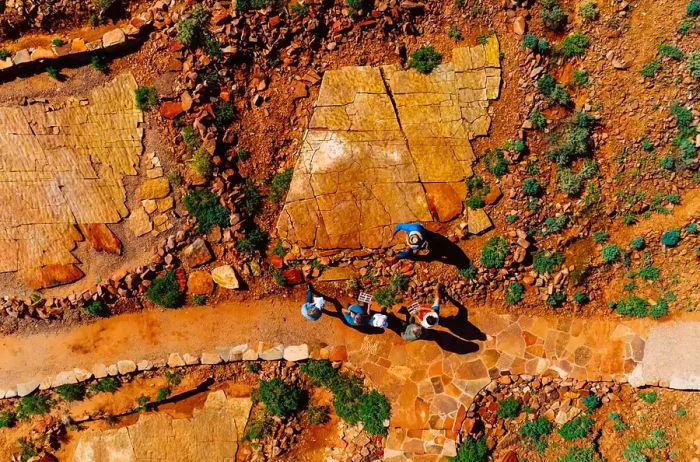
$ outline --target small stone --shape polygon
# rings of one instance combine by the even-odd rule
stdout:
[[[513,23],[513,30],[515,34],[519,36],[523,36],[525,34],[526,30],[526,22],[524,17],[522,16],[518,16]]]
[[[283,358],[288,361],[300,361],[308,359],[309,355],[309,349],[307,344],[303,344],[299,345],[291,345],[284,348]]]
[[[214,288],[212,277],[207,271],[195,271],[189,274],[187,284],[187,292],[192,295],[210,295]]]
[[[198,238],[181,252],[181,258],[183,263],[187,266],[191,268],[197,267],[205,264],[212,260],[213,256],[206,242],[202,238]]]
[[[34,380],[25,383],[17,384],[17,394],[20,398],[28,395],[32,393],[37,390],[40,384],[38,381]]]
[[[138,371],[147,371],[152,369],[153,368],[153,364],[151,361],[147,360],[142,360],[138,362],[137,363],[137,367]]]
[[[132,373],[136,371],[137,367],[134,361],[128,360],[121,360],[117,362],[117,368],[119,372],[119,374],[123,374],[121,375]]]
[[[75,372],[71,370],[72,371],[63,371],[57,374],[52,381],[53,387],[56,387],[68,384],[74,384],[78,382],[78,381],[75,375]]]
[[[264,350],[259,353],[259,359],[263,360],[270,361],[278,360],[283,358],[284,349],[284,345],[276,345],[271,348]]]
[[[170,192],[170,185],[168,179],[163,177],[163,178],[146,179],[139,188],[138,196],[142,199],[160,199],[166,197]]]
[[[95,364],[92,368],[92,373],[96,379],[100,379],[104,378],[108,376],[108,372],[107,367],[103,364]]]
[[[168,358],[167,363],[168,367],[181,367],[186,365],[186,364],[182,357],[179,353],[171,353]]]
[[[131,213],[127,221],[127,226],[131,231],[134,235],[138,237],[146,234],[152,231],[153,227],[148,214],[144,208],[136,207]]]
[[[213,365],[222,363],[223,361],[220,355],[216,353],[208,353],[206,352],[201,354],[201,364],[208,365]]]
[[[215,283],[224,288],[231,289],[240,289],[240,282],[234,270],[231,265],[224,265],[216,268],[212,270],[211,275]]]
[[[116,28],[112,30],[105,33],[102,37],[102,46],[106,48],[107,47],[118,45],[124,43],[126,40],[126,36],[123,30]]]
[[[195,356],[188,353],[185,353],[182,357],[186,365],[196,365],[200,363],[199,358]]]

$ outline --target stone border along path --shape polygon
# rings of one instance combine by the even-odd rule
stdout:
[[[630,382],[634,386],[650,385],[671,386],[696,383],[700,372],[700,361],[680,356],[680,350],[695,351],[700,344],[700,321],[661,323],[647,319],[622,321],[542,318],[474,312],[469,313],[469,321],[484,333],[487,339],[473,341],[474,352],[458,354],[443,350],[435,342],[421,341],[406,343],[390,331],[380,335],[365,335],[342,324],[338,319],[325,317],[317,323],[289,322],[288,317],[299,316],[297,303],[269,299],[243,303],[228,303],[209,308],[186,308],[174,311],[142,312],[98,320],[94,324],[80,326],[71,331],[45,335],[0,338],[0,386],[3,396],[10,397],[72,381],[168,366],[173,367],[201,364],[216,364],[226,361],[325,358],[362,370],[371,385],[386,395],[392,404],[392,415],[385,450],[385,460],[435,460],[455,453],[461,427],[474,396],[493,379],[503,375],[552,375],[570,380]],[[683,362],[675,362],[671,378],[657,367],[664,358],[682,358]],[[269,338],[276,343],[252,342],[251,335]],[[685,342],[669,347],[669,339],[683,338]],[[448,318],[454,310],[449,304],[444,310],[444,318]],[[645,350],[649,351],[649,360],[645,359]]]

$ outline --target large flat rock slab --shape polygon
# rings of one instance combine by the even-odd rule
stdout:
[[[635,386],[652,385],[660,384],[674,389],[691,390],[700,390],[700,358],[697,353],[700,349],[700,322],[685,321],[660,324],[651,329],[644,348],[643,359],[630,376],[630,383]]]
[[[462,212],[465,197],[464,179],[472,176],[473,153],[470,140],[488,133],[491,121],[487,111],[490,101],[498,97],[501,78],[498,41],[494,34],[485,45],[455,49],[452,63],[443,64],[427,75],[393,65],[380,67],[346,67],[325,72],[314,113],[304,137],[285,205],[276,226],[280,237],[304,247],[323,249],[376,248],[385,244],[397,223],[412,222],[450,221]]]

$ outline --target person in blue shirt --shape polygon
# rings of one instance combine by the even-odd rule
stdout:
[[[422,250],[428,249],[427,232],[423,226],[419,223],[405,223],[403,224],[397,224],[393,235],[392,236],[392,241],[398,232],[402,231],[406,233],[406,244],[408,248],[398,254],[398,258],[402,259],[413,255]]]
[[[313,291],[311,285],[307,284],[306,302],[302,305],[301,309],[301,313],[307,320],[314,321],[318,321],[321,317],[323,311],[325,307],[325,301],[323,297],[313,297]]]
[[[369,314],[369,306],[367,305],[364,307],[358,304],[352,304],[348,306],[347,311],[343,312],[343,316],[346,322],[351,326],[356,326],[356,327],[369,325],[371,318]]]

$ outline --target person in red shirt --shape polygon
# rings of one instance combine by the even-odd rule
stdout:
[[[439,322],[440,296],[440,285],[438,285],[435,290],[435,294],[433,303],[431,307],[419,306],[410,310],[409,315],[412,319],[412,323],[419,325],[424,329],[430,329],[435,327]]]

